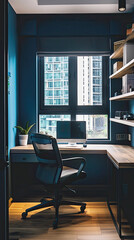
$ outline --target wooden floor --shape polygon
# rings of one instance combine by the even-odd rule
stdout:
[[[107,206],[106,202],[87,202],[87,207],[85,213],[79,213],[79,207],[69,206],[60,206],[60,212],[59,225],[58,229],[53,230],[52,225],[54,217],[54,208],[48,208],[45,210],[41,210],[35,211],[29,214],[26,220],[21,220],[21,213],[27,208],[32,206],[36,204],[35,202],[26,203],[12,203],[12,204],[9,210],[10,214],[10,239],[17,240],[17,239],[22,240],[66,240],[119,240],[119,238],[115,228],[110,214]]]

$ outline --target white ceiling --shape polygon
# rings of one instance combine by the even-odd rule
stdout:
[[[118,10],[118,0],[9,0],[9,2],[17,14],[58,14],[87,13],[119,13]],[[131,12],[134,8],[134,0],[127,0],[127,11],[125,12]]]

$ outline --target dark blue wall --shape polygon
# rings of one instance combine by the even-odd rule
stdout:
[[[19,39],[19,52],[20,56],[19,67],[19,121],[23,126],[28,119],[31,124],[36,122],[36,53],[44,51],[63,51],[67,49],[71,51],[75,50],[78,51],[89,50],[91,51],[94,45],[90,46],[93,43],[92,38],[97,39],[97,45],[95,46],[102,48],[101,51],[105,51],[110,54],[113,52],[113,42],[124,37],[125,37],[127,23],[130,22],[132,16],[127,14],[123,14],[119,15],[115,14],[107,15],[93,15],[88,15],[18,15]],[[116,138],[115,138],[117,131],[112,130],[112,134],[111,136],[112,142],[116,142]],[[124,133],[124,128],[118,124],[118,133]],[[113,90],[118,88],[116,81],[115,80],[113,84]],[[127,128],[125,128],[125,132],[128,132]],[[114,125],[112,129],[115,129]],[[34,129],[31,131],[35,131],[35,127]],[[100,41],[101,43],[99,47]]]
[[[16,129],[13,127],[17,125],[17,112],[18,114],[17,107],[17,101],[18,103],[17,94],[17,89],[18,73],[17,75],[18,69],[18,45],[17,40],[18,36],[17,29],[17,18],[16,14],[10,5],[9,3],[8,8],[8,74],[9,78],[8,95],[8,148],[10,151],[10,148],[14,147],[16,143]]]

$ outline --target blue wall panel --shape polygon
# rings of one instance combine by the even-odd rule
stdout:
[[[38,35],[41,36],[80,36],[84,35],[82,36],[103,35],[108,35],[109,33],[109,22],[102,19],[101,18],[99,22],[98,19],[94,19],[84,16],[72,16],[74,15],[68,16],[59,16],[53,15],[55,16],[47,17],[44,21],[44,19],[39,21],[38,28]]]
[[[25,19],[26,20],[21,23],[21,20],[19,26],[21,36],[22,35],[27,35],[32,36],[30,35],[35,36],[37,33],[37,21],[35,19],[31,19],[31,16],[29,20],[29,15],[26,15]]]
[[[18,114],[17,107],[17,100],[18,102],[17,95],[17,80],[18,73],[17,75],[18,69],[18,55],[17,48],[18,50],[17,37],[17,18],[15,13],[9,3],[8,8],[8,73],[9,77],[8,96],[8,149],[9,149],[15,146],[16,140],[16,130],[14,127],[17,123],[17,112]]]
[[[20,66],[19,85],[19,122],[23,127],[28,120],[30,124],[32,124],[36,122],[36,38],[23,38],[21,39],[20,52]],[[34,127],[32,131],[35,131]]]

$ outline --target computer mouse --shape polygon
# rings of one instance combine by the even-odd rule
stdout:
[[[83,146],[84,148],[87,147],[87,144],[84,143]]]

